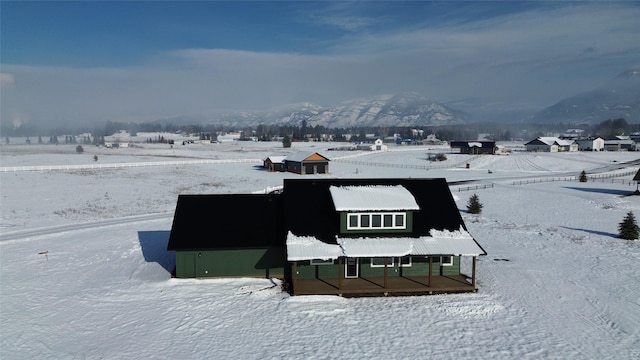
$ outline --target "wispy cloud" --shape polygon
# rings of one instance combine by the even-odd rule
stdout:
[[[640,7],[630,4],[589,4],[583,5],[545,7],[512,14],[488,17],[476,21],[440,22],[435,26],[408,26],[371,31],[375,19],[353,17],[335,10],[317,15],[316,20],[329,26],[349,30],[333,40],[324,53],[318,54],[260,52],[219,49],[184,49],[160,53],[143,66],[115,68],[73,68],[33,67],[3,64],[2,118],[11,119],[14,114],[28,114],[29,118],[56,121],[70,120],[115,120],[130,119],[147,120],[174,115],[206,112],[215,109],[256,109],[303,101],[329,105],[351,98],[415,90],[438,101],[451,101],[464,98],[476,98],[515,106],[542,107],[568,96],[593,88],[628,68],[637,65],[640,58]],[[21,86],[4,86],[15,83]]]

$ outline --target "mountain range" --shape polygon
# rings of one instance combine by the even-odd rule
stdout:
[[[479,104],[477,113],[472,110],[462,111],[440,102],[433,101],[417,93],[391,94],[345,101],[329,108],[310,103],[291,104],[263,111],[217,111],[204,115],[183,116],[160,120],[161,122],[214,124],[230,127],[254,127],[258,125],[299,125],[305,120],[309,126],[321,125],[334,128],[394,126],[422,127],[429,126],[456,125],[479,121],[502,121],[539,123],[596,124],[609,119],[622,118],[632,123],[640,121],[640,66],[626,71],[598,88],[563,99],[553,105],[536,112],[514,111],[513,109],[495,110],[491,116],[479,109],[487,107]]]

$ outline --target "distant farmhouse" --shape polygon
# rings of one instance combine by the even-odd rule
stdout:
[[[461,154],[495,154],[497,149],[495,141],[489,141],[484,140],[480,141],[451,141],[450,145],[452,149],[458,148]]]
[[[378,138],[373,141],[373,143],[363,143],[356,145],[356,149],[358,150],[371,151],[387,151],[389,147],[385,144],[384,144],[383,140]]]
[[[415,295],[454,292],[476,292],[476,257],[487,254],[467,230],[445,179],[285,179],[281,192],[264,194],[179,195],[167,250],[176,252],[176,278],[238,277],[283,278],[291,295],[328,294],[348,296]],[[461,265],[466,258],[471,274],[464,274]]]
[[[571,152],[578,151],[579,147],[575,140],[571,139],[562,139],[555,137],[538,137],[537,139],[530,141],[525,144],[527,151],[532,152]]]
[[[299,174],[324,174],[329,173],[329,159],[318,153],[299,152],[294,154],[284,155],[270,156],[263,160],[263,167],[269,171],[280,171],[291,172]]]

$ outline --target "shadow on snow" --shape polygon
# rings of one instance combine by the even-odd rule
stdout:
[[[569,187],[565,187],[563,188],[588,192],[600,193],[616,195],[622,196],[626,196],[634,193],[632,192],[634,191],[628,191],[616,189],[596,188],[589,188]]]
[[[619,237],[618,234],[611,233],[607,232],[594,230],[579,228],[570,227],[566,226],[561,226],[559,227],[571,230],[581,231],[597,235],[606,236],[617,238]]]
[[[170,231],[139,231],[138,234],[139,241],[145,261],[150,262],[155,262],[162,266],[167,272],[172,273],[175,267],[175,252],[166,250],[169,238]]]

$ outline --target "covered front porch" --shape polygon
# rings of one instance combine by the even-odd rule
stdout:
[[[291,295],[317,295],[321,294],[336,295],[347,297],[358,296],[390,296],[413,295],[423,295],[464,292],[476,292],[476,257],[472,256],[471,276],[460,273],[445,275],[435,274],[429,271],[422,275],[406,275],[394,276],[388,275],[388,270],[385,265],[384,276],[371,276],[345,277],[345,272],[349,268],[344,266],[342,257],[338,259],[338,276],[317,276],[313,278],[298,278],[297,262],[293,262]],[[432,269],[432,263],[429,259],[429,269]]]
[[[383,296],[418,295],[463,292],[476,292],[477,288],[471,282],[470,278],[465,275],[450,275],[446,276],[435,276],[431,278],[431,282],[427,277],[414,276],[388,277],[385,284],[385,279],[380,277],[368,278],[340,279],[307,279],[294,281],[293,291],[293,295],[316,295],[321,294],[334,295],[338,295],[346,297],[355,296]]]

